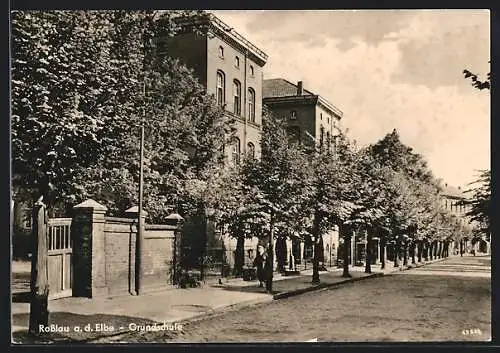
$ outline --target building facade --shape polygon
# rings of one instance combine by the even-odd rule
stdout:
[[[238,163],[242,155],[250,154],[257,157],[260,153],[260,145],[262,118],[262,92],[263,68],[267,60],[267,55],[260,49],[212,14],[207,14],[194,19],[178,19],[181,29],[176,36],[168,40],[168,55],[179,59],[193,70],[208,93],[214,95],[218,105],[222,106],[229,117],[234,118],[236,126],[235,141],[225,149],[226,156],[230,162]],[[194,26],[205,29],[201,31],[194,30]]]
[[[467,216],[467,212],[470,210],[470,206],[465,203],[468,198],[465,192],[460,187],[456,188],[445,183],[440,194],[440,200],[441,206],[445,212],[447,212],[457,217],[457,218],[463,226],[472,230],[475,226],[474,222],[470,223],[470,217]],[[491,249],[490,240],[485,237],[483,237],[477,241],[472,242],[472,239],[464,239],[462,246],[464,252],[469,252],[473,250],[476,253],[480,252],[483,253],[490,253]],[[460,251],[460,244],[454,244],[455,252]]]
[[[287,126],[289,135],[292,140],[301,144],[334,145],[335,139],[341,131],[341,120],[344,113],[327,100],[321,96],[313,93],[305,88],[302,80],[294,84],[282,78],[264,80],[263,85],[263,104],[267,106],[275,118],[280,118],[285,119]]]

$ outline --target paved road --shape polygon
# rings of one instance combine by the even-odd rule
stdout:
[[[134,333],[119,341],[138,342],[303,342],[314,340],[320,342],[359,341],[490,341],[491,304],[490,257],[465,257],[449,259],[420,268],[378,278],[353,283],[334,289],[315,292],[231,312],[215,317],[184,325],[182,333],[176,334],[161,332]]]

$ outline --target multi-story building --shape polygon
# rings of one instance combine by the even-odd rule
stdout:
[[[268,57],[262,50],[241,35],[235,30],[210,13],[206,13],[197,17],[179,18],[176,21],[180,28],[177,34],[172,38],[167,39],[168,56],[178,59],[193,70],[199,81],[209,94],[213,94],[218,105],[224,108],[225,114],[235,122],[235,137],[225,148],[225,154],[229,163],[237,165],[243,156],[248,155],[258,158],[260,154],[260,146],[262,126],[262,91],[263,69]],[[224,260],[230,267],[234,266],[236,251],[236,239],[224,234],[214,231],[217,227],[213,227],[213,231],[209,231],[207,255],[219,261]],[[245,239],[245,262],[250,264],[256,250],[258,239]]]
[[[440,194],[440,203],[444,211],[455,215],[460,222],[467,228],[471,230],[476,226],[474,222],[470,223],[470,217],[467,216],[467,212],[470,210],[470,206],[465,202],[468,198],[465,192],[460,187],[456,188],[445,183]],[[462,246],[464,251],[468,251],[473,250],[477,252],[489,253],[491,251],[490,242],[486,237],[482,239],[472,242],[472,239],[464,238]],[[460,247],[458,243],[455,246],[455,250],[459,251]]]
[[[256,156],[260,155],[260,141],[262,118],[262,86],[263,74],[262,70],[267,60],[267,55],[260,49],[212,14],[208,13],[194,18],[176,20],[181,29],[176,36],[168,40],[168,55],[178,58],[188,66],[192,68],[207,91],[215,96],[218,105],[224,107],[226,114],[236,121],[236,132],[235,140],[230,147],[225,149],[229,161],[238,162],[242,155],[248,154]],[[195,26],[205,30],[194,30]]]
[[[296,85],[282,78],[275,79],[265,79],[263,85],[263,104],[267,106],[274,117],[286,119],[289,136],[295,141],[302,144],[311,144],[312,142],[325,145],[334,143],[335,138],[341,130],[341,121],[343,113],[325,98],[308,90],[304,86],[303,81],[299,81]]]
[[[304,87],[303,80],[295,84],[283,78],[263,80],[263,103],[269,110],[274,118],[280,118],[285,120],[291,142],[313,146],[326,146],[333,148],[336,136],[342,131],[341,122],[344,113],[322,96],[314,93]],[[339,240],[338,228],[337,227],[323,235],[324,264],[334,264],[339,256]],[[313,255],[312,243],[300,243],[301,254],[300,258],[310,259]],[[291,248],[291,244],[289,241],[286,247]]]

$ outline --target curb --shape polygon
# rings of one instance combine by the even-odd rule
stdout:
[[[278,300],[310,292],[330,288],[347,283],[360,281],[366,279],[380,277],[384,276],[384,273],[373,273],[366,276],[359,277],[355,277],[347,278],[338,282],[332,283],[321,283],[317,285],[304,288],[297,290],[279,293],[273,295],[273,300]]]

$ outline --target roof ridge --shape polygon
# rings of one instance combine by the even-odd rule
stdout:
[[[286,78],[278,77],[279,78],[265,79],[264,80],[264,81],[269,80],[280,80],[284,81],[289,84],[297,88],[297,85],[293,83],[287,79]],[[318,95],[305,88],[303,88],[304,92],[306,92],[310,94],[311,95]]]

